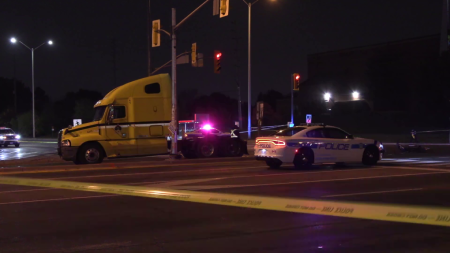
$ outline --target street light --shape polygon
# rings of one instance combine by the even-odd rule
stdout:
[[[34,48],[31,48],[19,40],[15,39],[17,38],[12,37],[10,40],[10,42],[14,44],[18,42],[20,43],[31,51],[32,65],[32,114],[33,134],[33,138],[35,138],[35,98],[34,91],[35,93],[34,82],[34,51],[41,47],[43,45],[47,43],[52,46],[53,42],[52,40],[45,42]]]
[[[331,98],[331,93],[327,92],[324,94],[324,98],[325,102],[329,102]]]
[[[352,96],[354,100],[358,100],[360,96],[360,93],[357,91],[353,91]]]
[[[243,1],[248,7],[248,137],[250,140],[251,136],[251,6],[257,3],[259,0],[254,1],[253,3],[248,0],[243,0]],[[275,2],[277,0],[271,0],[271,2]]]

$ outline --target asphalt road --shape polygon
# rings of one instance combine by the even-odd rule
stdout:
[[[448,252],[450,229],[441,227],[398,223],[280,212],[124,196],[31,187],[0,185],[0,252],[211,252]],[[270,171],[265,165],[250,158],[191,160],[172,166],[151,166],[145,169],[121,169],[20,174],[16,176],[89,182],[163,187],[167,188],[228,193],[368,202],[442,206],[450,206],[450,161],[449,157],[433,158],[424,157],[404,160],[393,158],[371,168],[356,166],[337,168],[328,166],[299,171],[289,167]]]
[[[36,157],[48,154],[56,154],[56,149],[57,147],[56,140],[44,140],[30,141],[22,141],[19,148],[14,147],[14,145],[10,145],[7,147],[0,147],[0,160],[7,160],[22,159],[27,158]]]

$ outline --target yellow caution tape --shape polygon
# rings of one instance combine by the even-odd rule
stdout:
[[[399,222],[445,226],[450,226],[450,208],[409,206],[403,205],[372,204],[337,201],[327,201],[307,199],[282,198],[218,193],[194,191],[187,191],[145,187],[76,182],[36,179],[9,177],[0,177],[0,184],[55,188],[62,189],[134,196],[201,203],[270,210],[300,213],[325,215],[332,216],[377,220]]]

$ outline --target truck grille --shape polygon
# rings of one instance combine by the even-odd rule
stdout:
[[[6,140],[14,140],[15,138],[15,136],[6,136]]]

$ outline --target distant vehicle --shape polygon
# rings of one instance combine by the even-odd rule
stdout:
[[[284,163],[293,163],[296,168],[303,168],[308,167],[314,164],[339,163],[362,163],[365,165],[375,165],[382,158],[384,151],[382,143],[371,139],[357,138],[339,128],[320,124],[297,126],[280,130],[273,136],[261,137],[257,137],[255,145],[255,156],[257,160],[264,160],[270,168],[278,168]]]
[[[229,132],[223,132],[206,124],[202,128],[185,134],[183,139],[178,141],[181,152],[185,158],[205,158],[218,156],[227,157],[240,157],[247,153],[247,142],[240,139],[240,136],[235,135],[233,131]]]
[[[8,147],[8,145],[14,145],[15,147],[19,147],[20,145],[20,140],[21,136],[15,133],[12,129],[4,127],[0,127],[0,148],[3,144],[4,147]]]

